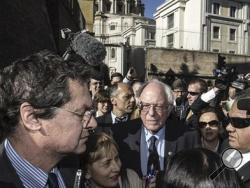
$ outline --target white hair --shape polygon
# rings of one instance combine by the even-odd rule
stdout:
[[[151,83],[155,83],[161,85],[163,88],[165,92],[166,99],[168,103],[168,114],[169,112],[168,116],[169,115],[173,108],[174,102],[174,97],[173,92],[171,88],[171,87],[166,84],[162,82],[157,79],[153,79],[149,81],[144,84],[141,88],[138,94],[140,95],[138,96],[140,96],[146,86]]]

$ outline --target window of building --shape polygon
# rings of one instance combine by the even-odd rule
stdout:
[[[116,58],[116,49],[115,48],[111,48],[111,57],[112,59]]]
[[[171,34],[167,36],[167,46],[170,48],[172,48],[174,43],[174,34]]]
[[[231,54],[235,54],[235,51],[234,50],[230,50],[229,53]]]
[[[172,14],[167,17],[168,25],[168,29],[175,27],[174,26],[174,14]]]
[[[122,2],[119,2],[117,6],[117,12],[119,13],[123,13],[123,6]]]
[[[215,14],[220,14],[220,4],[218,3],[213,3],[212,6],[212,13]]]
[[[236,7],[232,6],[230,8],[230,17],[236,17]]]
[[[219,39],[220,37],[220,27],[216,26],[214,26],[213,29],[213,39]]]
[[[116,29],[116,25],[110,25],[110,30],[115,30]]]
[[[230,31],[229,35],[229,40],[232,41],[236,41],[236,29],[234,29],[230,28],[230,29],[229,33]]]
[[[109,2],[106,2],[106,8],[107,12],[110,12],[111,8],[111,2],[107,1]]]
[[[219,51],[219,49],[214,49],[211,51],[218,53]]]
[[[151,39],[155,39],[155,33],[153,32],[148,32],[148,37],[146,38]]]

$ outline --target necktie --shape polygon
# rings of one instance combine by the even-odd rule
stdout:
[[[57,177],[55,173],[49,173],[48,176],[48,182],[49,188],[59,188],[58,181]]]
[[[125,122],[127,118],[128,117],[124,116],[122,117],[116,117],[115,119],[115,123]]]
[[[151,136],[150,140],[149,153],[147,168],[147,175],[154,175],[156,171],[160,171],[160,167],[159,156],[157,152],[156,145],[155,145],[157,138],[155,136]]]

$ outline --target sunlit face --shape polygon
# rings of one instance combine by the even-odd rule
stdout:
[[[250,151],[250,126],[249,126],[245,128],[236,128],[231,125],[231,122],[226,128],[229,134],[229,142],[230,146],[237,149],[242,151],[243,152]],[[229,112],[229,117],[248,118],[250,118],[250,115],[246,113],[248,112],[244,110],[239,110],[237,107],[237,102],[234,102],[232,107],[230,111]]]
[[[209,142],[214,141],[219,139],[219,126],[221,125],[217,124],[209,125],[207,124],[204,128],[200,128],[201,135],[205,141]],[[211,112],[209,112],[202,114],[200,117],[199,122],[204,122],[208,123],[209,122],[213,122],[218,121],[217,115],[215,113]]]
[[[193,84],[190,84],[188,87],[188,93],[187,97],[189,105],[192,105],[194,101],[198,98],[201,91],[200,90],[200,85],[197,83]]]
[[[144,104],[151,105],[148,110],[141,110],[141,118],[146,129],[153,133],[155,133],[159,130],[164,126],[169,113],[168,112],[168,102],[165,93],[164,88],[158,83],[149,83],[143,90],[139,98],[140,102]]]
[[[102,188],[112,188],[117,186],[118,185],[121,167],[121,161],[120,161],[117,149],[113,146],[112,150],[108,152],[109,153],[98,160],[88,165],[88,174],[90,177],[91,182],[95,187]]]
[[[143,84],[141,82],[137,82],[135,83],[134,83],[132,87],[135,97],[136,103],[138,103],[139,98],[137,97],[139,97],[138,94],[139,91]]]
[[[234,99],[236,95],[236,88],[230,87],[229,86],[228,95],[231,99]]]
[[[122,77],[118,76],[114,77],[113,77],[111,81],[111,85],[112,85],[122,82]]]
[[[59,109],[56,110],[56,114],[54,118],[46,120],[42,120],[46,129],[47,129],[48,133],[46,136],[46,141],[45,146],[47,151],[49,152],[61,154],[74,153],[83,153],[86,149],[86,142],[88,138],[89,134],[87,130],[89,128],[96,128],[97,124],[93,116],[86,124],[82,122],[82,118],[72,113],[63,109],[68,109],[68,110],[82,114],[92,106],[92,103],[87,84],[82,85],[76,81],[69,80],[69,89],[71,97],[71,100]]]
[[[91,77],[89,85],[89,89],[92,94],[92,96],[93,96],[102,89],[103,85],[103,82],[99,80],[93,79]]]
[[[186,90],[185,92],[182,88],[177,88],[173,90],[174,97],[175,99],[183,96],[186,94]]]
[[[118,88],[116,96],[112,97],[111,100],[113,107],[113,112],[115,112],[117,114],[116,112],[119,112],[120,115],[124,115],[126,113],[131,113],[134,109],[135,105],[135,101],[134,94],[132,89],[129,85],[122,83],[121,82],[118,86]]]
[[[97,110],[101,112],[102,114],[106,114],[111,108],[111,106],[110,102],[106,101],[104,102],[98,102],[97,106]]]

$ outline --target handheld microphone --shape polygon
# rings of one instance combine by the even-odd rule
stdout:
[[[95,38],[89,34],[85,32],[80,32],[76,34],[70,44],[71,48],[74,52],[76,54],[80,56],[89,64],[93,66],[96,66],[102,63],[106,55],[106,50],[104,45],[99,41]]]

